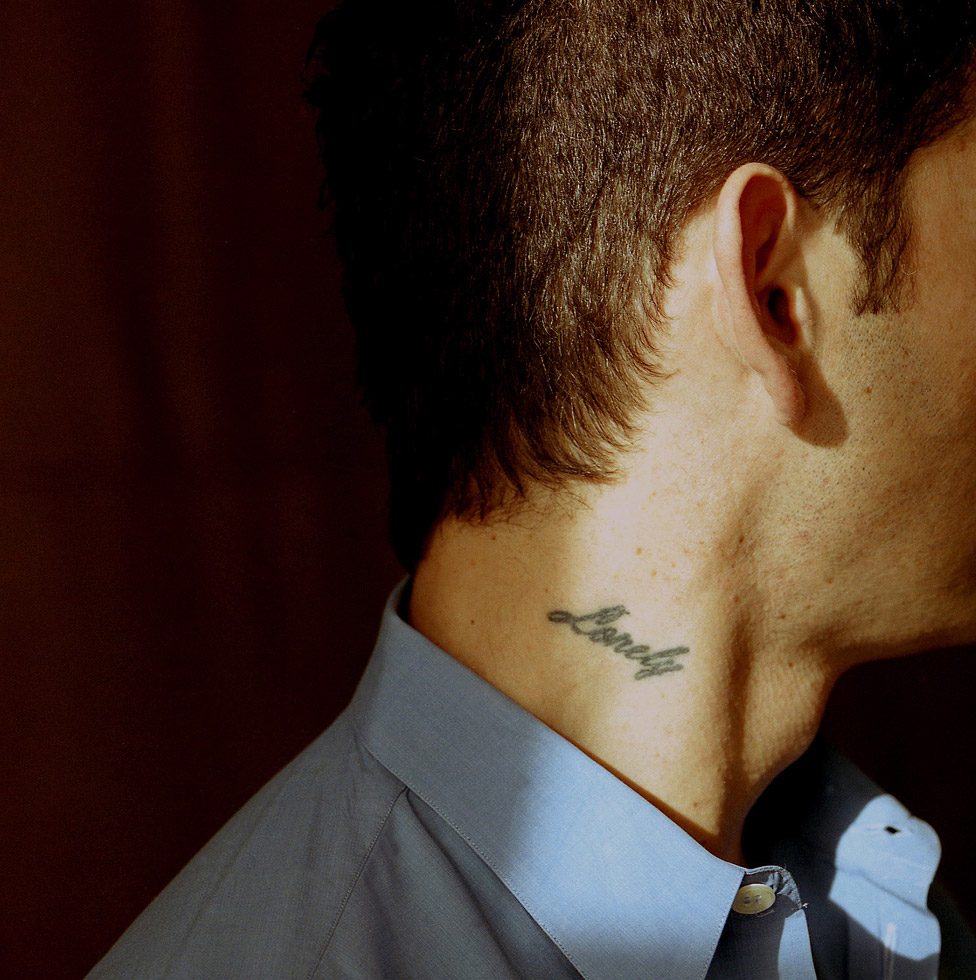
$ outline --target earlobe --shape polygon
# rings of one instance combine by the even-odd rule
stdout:
[[[795,246],[796,193],[784,176],[769,166],[753,163],[740,166],[726,181],[719,194],[714,217],[713,248],[722,293],[718,329],[746,367],[760,376],[777,420],[788,427],[796,426],[805,415],[806,399],[790,356],[800,334],[791,298],[792,287],[787,274]]]

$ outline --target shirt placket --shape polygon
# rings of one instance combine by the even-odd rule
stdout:
[[[792,980],[816,980],[806,917],[796,882],[788,871],[781,867],[767,866],[747,871],[736,894],[717,949],[707,976],[708,980],[736,980],[759,977],[770,980],[780,977]]]

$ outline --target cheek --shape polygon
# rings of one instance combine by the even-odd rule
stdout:
[[[874,498],[885,512],[890,507],[899,512],[916,507],[953,509],[961,505],[960,489],[964,487],[967,498],[976,493],[976,359],[969,353],[964,360],[957,349],[932,344],[928,333],[915,321],[889,324],[887,339],[873,350],[873,363],[859,374],[859,383],[845,406],[849,445],[860,492]],[[900,512],[894,526],[904,518]]]
[[[946,324],[941,344],[934,344],[929,359],[929,373],[928,396],[933,405],[941,407],[940,420],[949,431],[972,431],[976,425],[976,325],[960,316]],[[976,295],[969,310],[976,311]]]
[[[946,256],[945,264],[935,271],[922,268],[916,281],[917,291],[914,304],[891,324],[895,338],[890,379],[914,419],[920,435],[936,437],[949,431],[970,428],[976,409],[976,262],[970,255],[957,257]]]

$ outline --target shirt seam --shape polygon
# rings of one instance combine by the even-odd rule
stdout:
[[[400,788],[391,802],[371,841],[352,881],[338,909],[328,934],[312,966],[306,976],[305,980],[313,980],[332,941],[352,895],[369,861],[376,844],[384,829],[397,803],[408,787],[400,780],[401,784]]]

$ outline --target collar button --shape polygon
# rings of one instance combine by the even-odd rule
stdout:
[[[755,915],[765,911],[772,907],[776,900],[776,894],[770,886],[762,884],[749,884],[739,888],[732,905],[733,911],[743,915]]]

